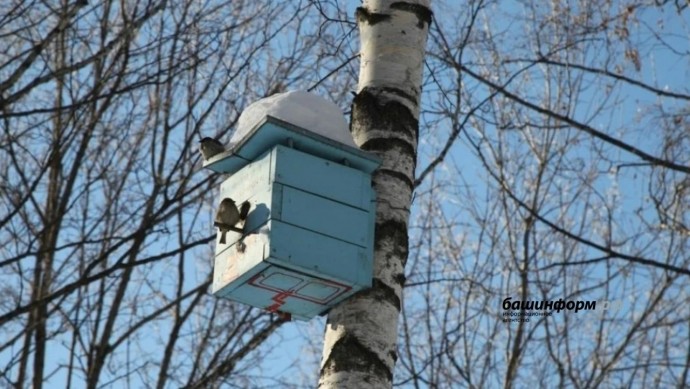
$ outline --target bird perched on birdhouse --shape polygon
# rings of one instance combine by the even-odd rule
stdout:
[[[204,137],[200,142],[200,151],[204,160],[208,160],[214,156],[221,153],[225,151],[225,147],[217,140],[213,138],[208,137]]]
[[[235,227],[240,221],[246,220],[246,219],[250,206],[249,202],[245,201],[239,210],[232,198],[224,198],[221,202],[219,206],[215,217],[214,226],[218,227],[218,228],[221,233],[219,244],[226,244],[226,235],[228,231],[243,233],[242,229]]]

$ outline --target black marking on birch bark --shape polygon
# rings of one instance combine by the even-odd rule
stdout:
[[[402,287],[404,286],[406,280],[406,276],[402,273],[395,276],[394,277],[395,281]]]
[[[372,129],[395,132],[400,132],[414,136],[414,140],[418,139],[418,121],[414,116],[408,107],[394,100],[385,100],[379,97],[381,94],[386,93],[394,94],[412,102],[416,107],[418,99],[396,88],[380,88],[366,87],[355,96],[351,113],[352,132],[355,138],[358,131],[365,131]]]
[[[395,292],[393,288],[384,283],[381,279],[377,278],[373,278],[373,286],[371,290],[374,292],[372,297],[380,301],[388,302],[396,308],[399,313],[401,309],[401,300]]]
[[[389,382],[392,381],[393,376],[392,372],[383,361],[379,358],[377,354],[363,344],[354,335],[346,334],[333,345],[329,356],[323,365],[320,376],[325,376],[324,370],[329,370],[333,372],[337,372],[344,371],[349,372],[356,371],[369,373],[374,376],[386,377]]]
[[[408,244],[407,223],[393,220],[387,220],[387,221],[376,223],[375,230],[375,250],[381,250],[381,243],[387,240],[395,242],[395,248],[391,249],[391,254],[402,258],[404,266],[406,261],[409,249],[408,248]]]
[[[389,356],[393,359],[394,363],[397,362],[398,356],[397,352],[395,351],[390,351],[389,354]]]
[[[418,105],[416,97],[398,88],[388,87],[365,87],[359,94],[365,93],[365,92],[375,99],[380,95],[384,93],[392,94],[403,98],[409,101],[415,105]]]
[[[358,7],[356,10],[355,15],[358,21],[362,22],[366,21],[369,25],[374,25],[383,21],[387,20],[391,18],[391,16],[387,14],[369,12],[366,8],[362,7]]]
[[[413,103],[415,105],[417,105],[417,99],[413,96],[409,94],[404,91],[397,88],[387,87],[382,87],[378,88],[378,89],[386,93],[388,93],[393,94],[406,99]]]
[[[418,20],[417,28],[423,29],[425,22],[428,27],[432,20],[432,11],[427,7],[418,4],[414,4],[405,2],[395,2],[390,5],[390,9],[396,9],[413,13],[417,16]]]
[[[374,172],[374,176],[379,175],[383,175],[387,176],[392,177],[401,181],[412,191],[414,188],[414,181],[410,179],[409,175],[394,170],[379,168]]]
[[[388,138],[378,137],[369,139],[359,146],[361,149],[378,153],[381,153],[393,150],[397,148],[399,153],[407,155],[414,158],[415,152],[414,146],[408,141],[398,138]]]

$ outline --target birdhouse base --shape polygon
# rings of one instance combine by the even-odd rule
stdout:
[[[287,313],[298,320],[307,320],[326,311],[332,306],[352,295],[354,291],[352,286],[303,273],[267,263],[262,263],[255,267],[249,272],[214,293],[219,296],[256,307],[262,308],[270,312]]]

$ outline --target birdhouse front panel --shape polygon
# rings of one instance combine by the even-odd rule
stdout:
[[[213,290],[217,295],[269,310],[289,313],[298,318],[307,319],[323,312],[358,291],[371,285],[373,255],[374,201],[370,174],[336,162],[311,155],[291,147],[277,145],[237,171],[222,184],[219,202],[230,197],[238,206],[246,201],[250,204],[246,219],[237,225],[238,231],[227,231],[224,245],[217,238]]]

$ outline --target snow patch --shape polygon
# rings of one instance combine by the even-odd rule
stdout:
[[[266,116],[271,116],[320,135],[352,147],[357,147],[349,130],[349,126],[338,106],[320,96],[305,91],[291,91],[283,93],[276,94],[253,103],[243,111],[239,119],[238,126],[230,141],[231,144],[236,144],[243,140]]]

